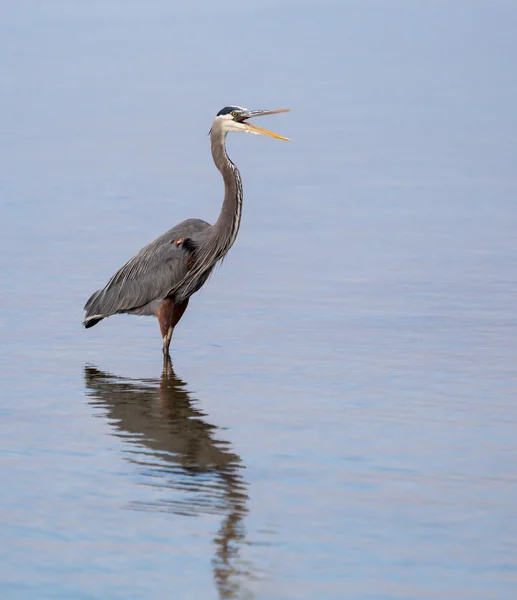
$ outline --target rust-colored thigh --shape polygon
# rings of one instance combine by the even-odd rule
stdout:
[[[156,311],[156,315],[158,319],[159,324],[162,336],[165,337],[170,327],[173,326],[173,317],[175,309],[173,302],[170,298],[166,298],[160,305]]]
[[[188,305],[189,299],[187,299],[187,300],[180,304],[174,306],[173,310],[172,325],[173,329],[175,327],[182,317]]]

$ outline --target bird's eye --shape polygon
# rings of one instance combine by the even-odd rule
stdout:
[[[232,117],[234,118],[238,117],[239,113],[237,111],[233,111],[231,114]]]

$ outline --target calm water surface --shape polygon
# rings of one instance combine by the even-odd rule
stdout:
[[[110,0],[91,3],[25,0],[3,8],[0,29],[2,84],[0,120],[1,281],[0,428],[0,598],[11,600],[212,599],[511,600],[517,595],[517,281],[517,117],[517,8],[513,1],[323,1],[151,3]],[[153,319],[117,316],[86,332],[80,326],[84,301],[137,249],[185,217],[216,219],[222,197],[221,178],[211,163],[207,134],[213,115],[228,102],[256,108],[287,106],[294,111],[262,121],[293,143],[233,134],[227,144],[244,177],[245,203],[241,234],[224,265],[193,300],[172,341],[174,372],[162,377],[158,326]]]

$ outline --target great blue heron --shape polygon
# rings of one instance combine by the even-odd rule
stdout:
[[[186,310],[190,296],[199,290],[207,280],[216,263],[225,256],[235,241],[240,225],[243,196],[241,176],[237,167],[227,155],[225,144],[226,134],[232,131],[265,135],[284,140],[288,139],[246,121],[252,117],[275,114],[289,111],[285,109],[252,111],[238,106],[227,106],[218,112],[212,124],[210,134],[213,159],[224,180],[224,198],[220,214],[214,226],[200,219],[189,219],[180,223],[143,248],[115,273],[106,286],[92,295],[85,305],[86,315],[83,324],[87,329],[105,318],[115,314],[155,315],[158,319],[163,341],[163,354],[168,357],[170,344],[174,329]]]

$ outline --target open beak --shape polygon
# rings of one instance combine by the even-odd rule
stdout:
[[[290,139],[279,135],[266,129],[247,122],[248,119],[259,116],[263,116],[287,112],[291,109],[277,109],[273,110],[263,110],[251,111],[244,117],[239,120],[245,127],[247,132],[256,134],[261,135],[267,135],[274,138],[282,140],[290,141]]]

